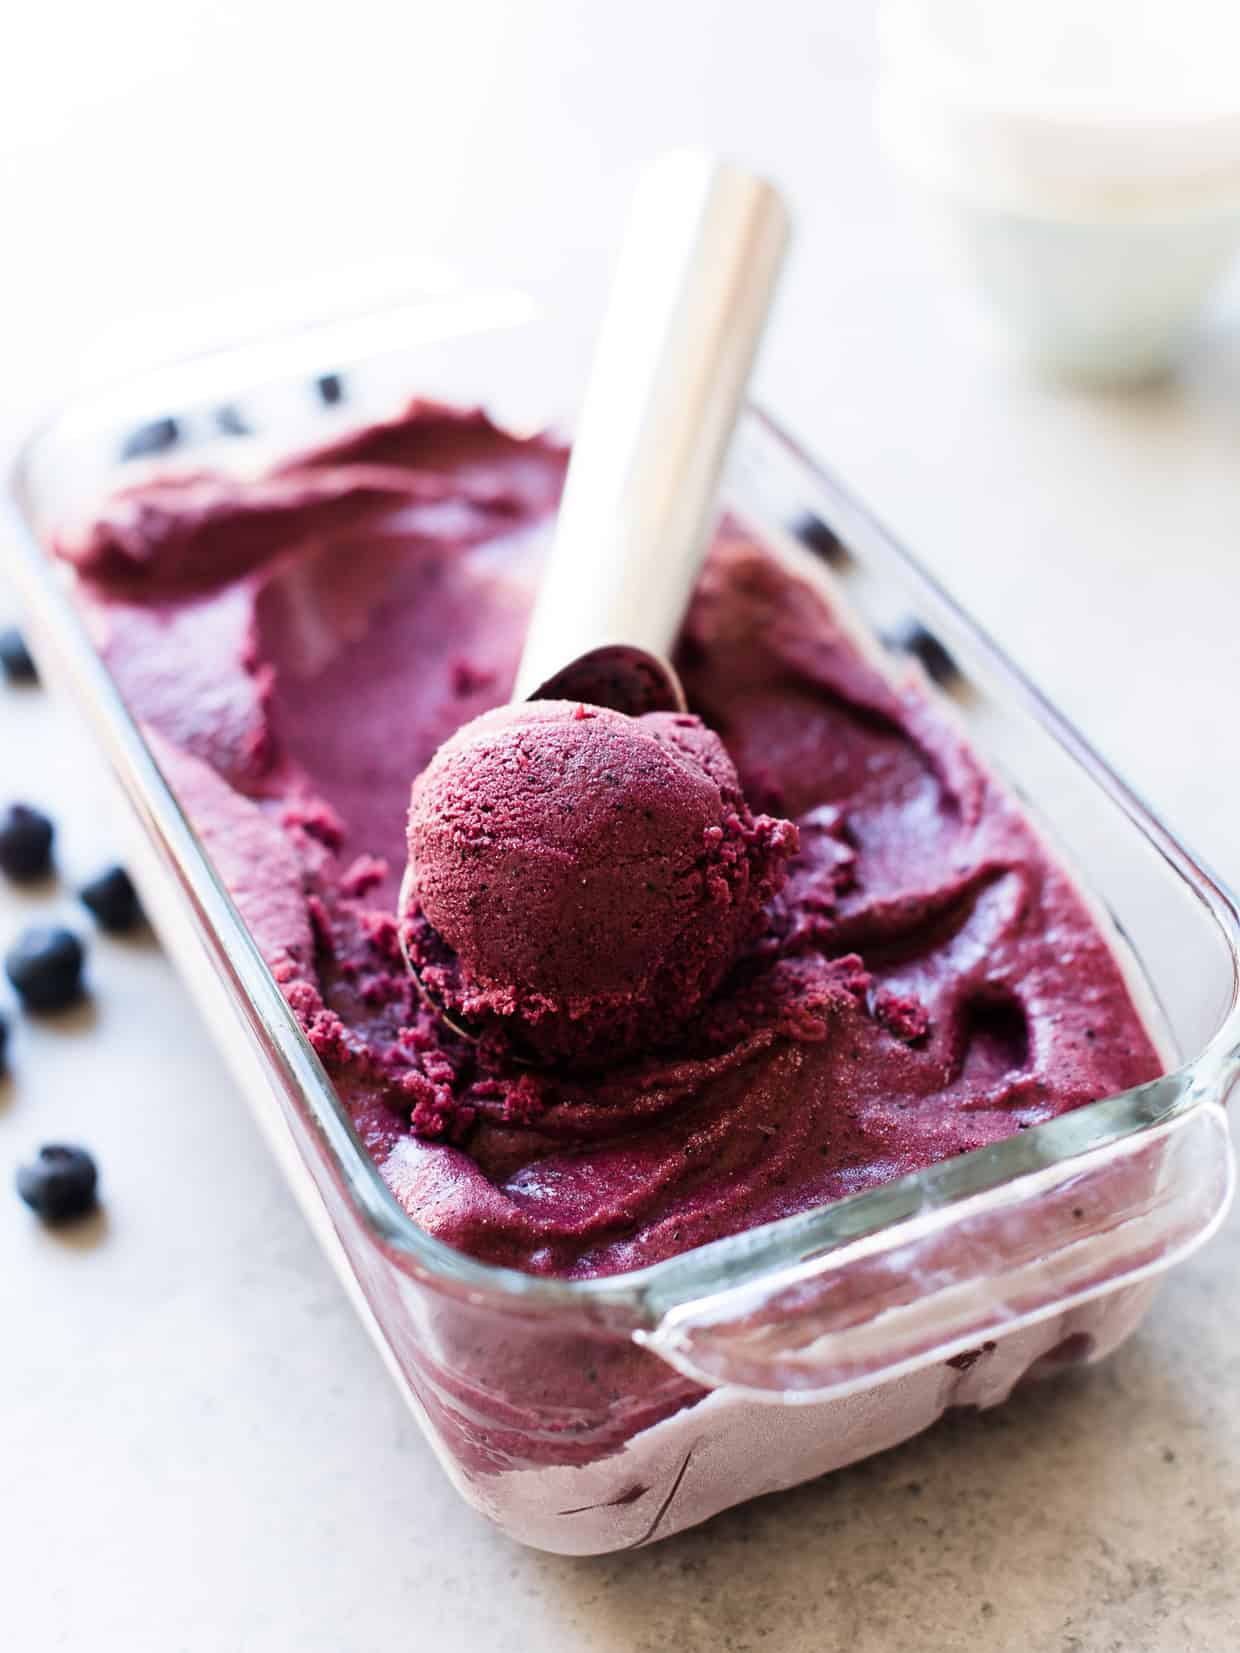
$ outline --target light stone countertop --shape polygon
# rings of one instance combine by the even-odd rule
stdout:
[[[96,941],[91,954],[92,1006],[70,1029],[20,1024],[0,1098],[0,1572],[6,1645],[27,1653],[360,1653],[432,1647],[440,1653],[988,1653],[1233,1653],[1240,1645],[1240,1328],[1234,1308],[1240,1217],[1171,1278],[1145,1328],[1115,1357],[821,1482],[753,1504],[645,1552],[582,1562],[521,1551],[463,1506],[432,1459],[303,1223],[180,986],[155,946]],[[626,194],[644,158],[669,142],[706,137],[778,175],[797,205],[800,238],[759,376],[763,395],[926,560],[1206,859],[1239,883],[1240,282],[1222,295],[1177,381],[1121,398],[1048,387],[1006,357],[884,173],[869,128],[871,53],[863,4],[683,2],[608,8],[550,0],[388,8],[363,0],[323,27],[273,0],[240,10],[120,0],[102,13],[51,4],[23,25],[29,62],[0,109],[11,245],[0,422],[10,437],[73,376],[117,364],[154,333],[188,342],[227,330],[226,305],[173,326],[152,316],[352,260],[422,252],[531,284],[591,333]],[[0,796],[27,795],[57,815],[68,882],[87,876],[112,849],[115,802],[82,738],[43,694],[0,691]],[[6,1190],[15,1162],[49,1136],[86,1141],[102,1163],[106,1214],[75,1238],[49,1238]],[[66,891],[21,896],[0,889],[0,941],[29,913],[73,912]]]

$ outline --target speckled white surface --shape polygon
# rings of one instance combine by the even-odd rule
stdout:
[[[1240,1643],[1240,1428],[1233,1399],[1240,1344],[1234,1308],[1240,1217],[1170,1281],[1144,1330],[1113,1360],[806,1488],[761,1501],[641,1555],[576,1562],[519,1551],[461,1505],[419,1439],[157,949],[99,941],[92,949],[93,1009],[68,1028],[18,1028],[11,1079],[0,1085],[0,1184],[31,1145],[57,1135],[89,1141],[102,1161],[107,1215],[75,1239],[49,1239],[0,1185],[0,1563],[5,1647],[125,1653],[351,1653],[431,1645],[444,1653],[638,1653],[675,1647],[679,1653],[1231,1653]],[[591,327],[626,193],[643,159],[666,142],[707,137],[771,167],[796,200],[801,234],[760,377],[769,399],[928,560],[1156,804],[1226,874],[1240,880],[1236,609],[1240,594],[1240,286],[1223,295],[1179,380],[1123,398],[1065,392],[1030,379],[997,348],[880,167],[868,126],[870,54],[863,5],[779,0],[761,13],[730,0],[601,7],[561,0],[349,8],[348,26],[265,0],[241,11],[120,0],[102,11],[52,3],[23,23],[25,62],[0,107],[0,152],[12,165],[1,419],[7,433],[86,363],[117,362],[156,312],[358,257],[422,251],[533,282]],[[0,791],[48,802],[62,825],[65,872],[84,877],[114,842],[107,803],[58,714],[39,693],[0,693]],[[73,909],[64,890],[20,898],[1,890],[0,940],[31,910]],[[181,328],[182,338],[227,326],[217,317]]]

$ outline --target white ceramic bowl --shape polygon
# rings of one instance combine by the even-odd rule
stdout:
[[[1240,44],[1240,10],[1209,0],[1156,0],[1141,7],[1116,0],[1040,0],[1036,8],[1017,0],[888,0],[882,11],[883,66],[877,112],[887,154],[917,183],[999,318],[1019,345],[1052,369],[1095,380],[1131,381],[1166,369],[1240,240],[1240,82],[1227,84]]]

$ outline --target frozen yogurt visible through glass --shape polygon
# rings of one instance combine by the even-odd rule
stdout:
[[[1071,880],[917,672],[893,670],[826,595],[734,522],[725,521],[706,560],[676,652],[692,715],[634,719],[573,702],[506,705],[567,459],[551,439],[510,435],[479,412],[414,401],[404,412],[245,480],[199,471],[136,483],[58,541],[109,666],[387,1183],[417,1224],[480,1259],[568,1279],[615,1274],[832,1200],[1003,1137],[1155,1076],[1162,1066],[1108,938]],[[480,1036],[463,1039],[422,999],[402,959],[402,934],[429,989]],[[408,855],[415,865],[409,910],[396,910]]]

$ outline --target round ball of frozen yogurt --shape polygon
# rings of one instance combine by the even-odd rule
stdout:
[[[764,906],[783,883],[785,863],[797,846],[797,829],[788,822],[750,813],[724,745],[697,717],[656,712],[637,718],[577,702],[537,701],[496,709],[462,727],[439,751],[413,785],[408,824],[409,878],[401,931],[410,960],[428,991],[452,1015],[482,1030],[501,1030],[537,1061],[579,1063],[608,1061],[671,1038],[694,1016],[762,925]]]

